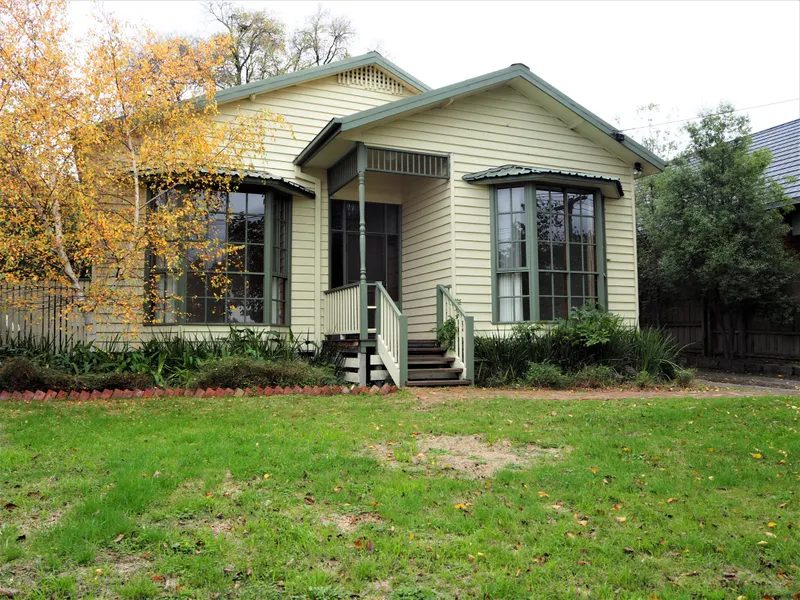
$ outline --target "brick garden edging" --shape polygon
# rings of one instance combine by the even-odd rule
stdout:
[[[398,387],[385,384],[379,388],[375,385],[371,387],[323,386],[283,387],[227,388],[206,389],[198,388],[154,388],[129,390],[125,389],[82,391],[47,390],[0,392],[0,400],[47,401],[57,399],[79,400],[79,401],[136,398],[171,397],[191,397],[196,398],[289,395],[326,396],[336,395],[387,394],[397,391]]]

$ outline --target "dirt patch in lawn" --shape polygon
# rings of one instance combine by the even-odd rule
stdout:
[[[392,467],[410,466],[428,470],[439,470],[450,471],[462,477],[475,478],[486,478],[505,468],[525,468],[538,459],[557,459],[564,453],[570,452],[572,448],[546,448],[531,444],[524,446],[514,446],[510,441],[502,440],[492,443],[485,441],[482,436],[454,436],[443,435],[419,437],[416,440],[416,452],[411,452],[410,444],[384,444],[371,446],[370,450],[375,457]]]
[[[384,521],[377,513],[371,512],[364,512],[352,515],[332,514],[323,516],[321,520],[323,525],[332,525],[344,533],[349,533],[355,531],[361,524],[379,524]]]

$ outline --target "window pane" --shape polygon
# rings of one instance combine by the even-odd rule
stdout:
[[[512,218],[511,233],[513,241],[522,241],[526,240],[526,219],[524,213],[513,213]]]
[[[391,234],[395,234],[399,233],[399,211],[400,207],[396,205],[386,205],[386,217],[387,219],[386,232]]]
[[[539,306],[540,313],[539,316],[540,320],[547,321],[553,320],[553,316],[552,297],[540,297]]]
[[[207,308],[206,323],[224,323],[226,314],[225,303],[224,299],[208,298],[207,301]]]
[[[228,295],[236,297],[245,297],[245,275],[233,275],[233,274],[229,276],[230,283],[228,287]]]
[[[204,322],[205,312],[205,299],[202,298],[191,297],[187,299],[187,308],[186,321],[190,323],[200,323]]]
[[[511,229],[512,225],[511,214],[499,215],[497,219],[497,242],[500,243],[512,241]]]
[[[384,205],[370,202],[365,204],[366,231],[369,232],[383,233],[385,230],[385,212]]]
[[[559,191],[551,191],[550,195],[551,205],[550,210],[553,212],[564,213],[564,196],[563,192]]]
[[[566,249],[566,244],[555,243],[552,244],[553,262],[553,270],[567,270]]]
[[[497,210],[498,214],[503,213],[507,213],[511,212],[511,190],[507,188],[497,189]]]
[[[205,295],[206,276],[202,273],[197,273],[190,270],[187,274],[187,292],[188,296],[201,296]]]
[[[399,300],[399,236],[395,235],[391,235],[387,237],[387,290],[392,298],[396,301]]]
[[[246,251],[244,246],[237,246],[235,250],[228,250],[228,260],[227,267],[228,271],[243,271],[245,263]]]
[[[537,208],[537,212],[540,213],[545,212],[550,210],[550,195],[549,191],[545,190],[537,190],[536,193]]]
[[[376,235],[366,235],[366,263],[368,278],[372,281],[386,282],[386,264],[385,237]]]
[[[246,301],[247,316],[250,322],[255,323],[264,323],[264,306],[265,302],[263,298],[248,298]]]
[[[248,199],[247,210],[248,214],[255,215],[259,215],[264,214],[265,208],[265,194],[260,194],[248,193]]]
[[[345,202],[346,222],[346,229],[352,231],[358,231],[359,227],[359,206],[357,202]]]
[[[344,217],[345,203],[341,201],[330,201],[330,216],[331,228],[335,230],[343,230],[345,225]]]
[[[346,279],[345,284],[353,283],[360,280],[360,257],[359,234],[348,234],[347,235],[346,261],[347,259],[346,270]]]
[[[518,268],[525,267],[524,245],[519,243],[515,243],[513,244],[501,244],[498,248],[498,268],[503,269]]]
[[[249,298],[263,298],[264,294],[264,279],[263,275],[250,275],[246,277],[246,296]]]
[[[567,275],[562,273],[553,273],[553,291],[554,295],[561,296],[567,296],[568,291],[567,288]]]
[[[344,273],[345,275],[344,262],[344,234],[340,232],[333,232],[331,235],[330,257],[331,279],[331,286],[334,288],[339,287],[345,284]]]
[[[248,243],[263,243],[264,241],[265,222],[263,216],[259,217],[249,217],[247,225],[247,239]]]
[[[513,212],[524,212],[525,208],[525,188],[523,187],[511,188],[511,207]]]
[[[548,270],[552,269],[551,250],[550,244],[539,244],[538,249],[538,265],[540,270]]]
[[[573,243],[574,244],[570,244],[570,269],[572,270],[579,271],[583,270],[582,259],[582,254],[583,254],[581,245]]]
[[[228,321],[232,323],[244,323],[248,322],[247,317],[247,312],[244,298],[236,298],[228,300],[226,304]]]
[[[571,296],[584,296],[584,276],[577,274],[570,274],[570,290]]]
[[[553,299],[554,303],[554,309],[553,318],[557,319],[560,318],[567,318],[569,310],[567,297],[563,298],[557,297]]]
[[[548,273],[539,273],[539,288],[538,292],[540,296],[547,296],[553,294],[552,287],[552,274]]]
[[[597,272],[596,246],[592,245],[583,245],[584,259],[584,270],[592,272]]]
[[[229,199],[229,207],[228,211],[231,216],[238,214],[243,214],[247,212],[246,204],[247,194],[240,192],[233,192],[228,195]]]
[[[209,223],[208,238],[210,240],[214,240],[225,241],[226,237],[226,223],[224,215],[216,215],[214,220]]]
[[[259,245],[248,245],[247,250],[247,271],[259,273],[264,272],[264,247]]]

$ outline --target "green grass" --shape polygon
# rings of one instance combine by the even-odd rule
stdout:
[[[798,398],[709,398],[596,401],[453,400],[426,405],[407,394],[386,397],[195,399],[181,398],[93,403],[4,403],[0,414],[0,587],[17,588],[27,598],[389,598],[393,599],[474,598],[790,598],[800,590],[800,411]],[[447,453],[434,453],[430,469],[413,463],[419,434],[475,435],[562,450],[525,466],[501,470],[490,480],[464,479],[446,468]],[[370,453],[370,445],[394,448],[395,465]],[[354,519],[352,526],[340,529],[335,517]]]

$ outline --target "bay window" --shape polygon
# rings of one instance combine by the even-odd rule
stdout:
[[[602,241],[602,198],[599,192],[563,187],[519,183],[511,186],[495,187],[492,192],[493,300],[493,322],[512,323],[534,321],[549,321],[566,317],[571,309],[586,304],[604,303],[604,265]]]
[[[289,267],[291,196],[262,186],[246,185],[234,192],[222,193],[217,209],[211,216],[206,232],[207,239],[215,241],[219,250],[212,259],[197,250],[188,250],[184,272],[175,278],[160,268],[158,258],[150,255],[148,282],[153,299],[148,304],[148,320],[156,324],[247,324],[288,325]]]

